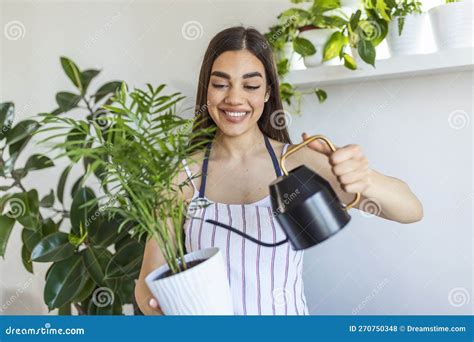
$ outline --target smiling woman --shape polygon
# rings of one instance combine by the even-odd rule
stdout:
[[[233,27],[218,33],[211,41],[204,57],[199,79],[196,107],[196,123],[192,131],[198,133],[211,127],[216,127],[212,134],[193,139],[191,145],[206,147],[196,149],[192,157],[193,164],[183,159],[183,170],[177,183],[187,181],[181,188],[184,199],[190,203],[184,224],[185,246],[188,253],[210,247],[217,247],[222,251],[232,295],[234,313],[238,315],[308,315],[302,275],[303,265],[303,251],[291,247],[272,210],[268,187],[275,178],[283,174],[278,159],[291,145],[282,106],[275,64],[270,47],[263,35],[251,28]],[[288,165],[290,170],[304,163],[328,180],[345,204],[357,193],[361,193],[362,204],[369,200],[384,209],[376,211],[377,216],[405,223],[417,221],[422,218],[422,206],[405,183],[395,178],[385,176],[370,169],[366,158],[358,145],[350,145],[337,149],[334,153],[320,142],[314,141],[295,153]],[[136,289],[137,301],[145,314],[161,314],[159,305],[143,284],[145,276],[152,270],[160,266],[160,251],[151,239],[146,247],[140,276]],[[205,220],[213,220],[232,227],[239,232],[227,230]],[[243,237],[243,235],[274,245],[270,247],[256,244]],[[211,143],[199,144],[199,139],[207,139]],[[359,204],[358,210],[370,210]]]

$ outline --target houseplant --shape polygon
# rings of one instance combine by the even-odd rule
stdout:
[[[144,246],[144,242],[133,238],[126,228],[119,233],[116,226],[122,222],[118,216],[113,219],[103,214],[100,207],[84,203],[95,197],[95,192],[84,184],[84,174],[90,162],[86,158],[61,160],[55,163],[46,153],[28,152],[34,133],[46,128],[40,117],[35,117],[15,123],[13,103],[0,103],[0,175],[3,181],[0,190],[0,255],[4,258],[12,228],[20,229],[23,244],[19,255],[26,270],[33,274],[35,270],[35,263],[49,263],[44,290],[44,301],[50,311],[56,309],[59,315],[73,314],[73,308],[81,315],[100,315],[122,314],[124,305],[133,304],[135,313],[140,312],[134,300],[134,285],[139,273]],[[80,70],[74,62],[63,56],[60,61],[66,76],[71,80],[75,90],[59,91],[56,96],[57,107],[50,114],[59,117],[71,115],[84,119],[87,124],[94,122],[101,124],[101,117],[108,112],[98,109],[102,104],[107,103],[121,82],[117,81],[107,82],[91,92],[94,80],[101,72],[96,69]],[[28,180],[45,178],[45,171],[50,179],[57,173],[57,178],[52,178],[56,188],[40,196],[39,190],[26,186]],[[64,139],[81,145],[86,138],[69,131]],[[76,179],[71,179],[73,175],[78,175]],[[45,131],[45,136],[52,136]],[[100,178],[100,174],[92,176]]]
[[[103,106],[111,114],[104,119],[111,128],[105,135],[98,124],[87,125],[84,121],[64,118],[49,114],[44,115],[45,122],[59,133],[74,130],[90,138],[87,144],[78,146],[67,141],[54,145],[58,148],[65,150],[70,158],[88,158],[91,162],[88,175],[101,168],[104,193],[103,200],[110,204],[105,211],[112,217],[118,216],[124,219],[118,228],[120,232],[125,224],[132,224],[131,232],[140,240],[143,236],[155,239],[166,261],[166,265],[161,266],[146,278],[146,282],[159,301],[163,312],[168,315],[181,314],[233,314],[230,290],[222,257],[218,249],[207,249],[186,254],[183,242],[183,223],[186,207],[185,200],[181,197],[179,189],[188,181],[177,183],[178,174],[183,170],[182,159],[193,160],[193,152],[207,144],[212,137],[215,127],[194,132],[192,128],[196,121],[184,119],[177,112],[177,106],[183,98],[179,93],[160,95],[165,85],[129,91],[124,82],[113,98],[113,103]]]
[[[450,0],[446,0],[446,3],[432,8],[429,10],[429,14],[436,45],[439,50],[467,47],[472,47],[473,45],[472,33],[473,27],[472,15],[473,11],[473,1],[471,0],[456,1]]]
[[[387,42],[391,56],[402,55],[416,54],[421,52],[423,46],[422,33],[426,16],[422,12],[422,2],[415,0],[397,0],[389,3],[389,9],[392,19],[389,23]]]

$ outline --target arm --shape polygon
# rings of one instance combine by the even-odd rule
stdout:
[[[367,159],[358,145],[348,145],[338,149],[333,153],[324,142],[318,140],[308,144],[308,148],[301,149],[300,159],[329,182],[341,201],[347,204],[354,199],[354,193],[361,192],[361,198],[355,208],[386,219],[403,223],[411,223],[423,219],[423,208],[421,203],[406,183],[396,178],[384,175],[370,168]],[[305,134],[304,139],[309,138]],[[315,154],[313,150],[320,152]]]
[[[163,313],[159,307],[155,308],[150,305],[150,299],[155,299],[145,282],[145,277],[151,272],[165,263],[165,260],[155,240],[152,237],[146,244],[139,278],[137,279],[135,289],[135,296],[137,304],[144,315],[163,315]]]

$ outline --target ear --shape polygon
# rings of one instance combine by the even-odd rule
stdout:
[[[267,91],[265,95],[265,102],[267,102],[270,97],[271,93],[271,90],[269,86],[267,89]]]

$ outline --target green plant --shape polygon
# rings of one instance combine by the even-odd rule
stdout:
[[[301,58],[306,56],[310,56],[316,54],[316,49],[310,41],[304,38],[299,36],[301,27],[329,28],[340,27],[344,24],[344,20],[339,16],[343,14],[335,15],[334,11],[340,8],[340,0],[289,0],[295,4],[306,2],[311,2],[313,3],[308,10],[297,8],[290,8],[281,13],[277,17],[278,23],[270,27],[269,31],[264,34],[271,46],[274,54],[278,73],[281,81],[280,88],[280,94],[283,102],[288,105],[292,105],[292,98],[296,99],[296,104],[295,108],[297,113],[300,111],[301,99],[302,94],[315,94],[320,102],[324,102],[327,97],[326,92],[322,89],[317,88],[310,91],[303,92],[299,91],[291,84],[284,81],[285,74],[288,74],[290,67],[290,57],[285,53],[285,49],[288,43],[290,43],[294,52]],[[328,15],[329,10],[333,13]]]
[[[18,158],[30,141],[33,135],[41,131],[49,138],[53,138],[42,119],[30,119],[19,122],[14,126],[14,104],[7,102],[0,105],[0,175],[6,182],[0,189],[0,254],[3,258],[14,223],[22,227],[22,242],[21,256],[25,270],[34,273],[34,262],[52,263],[47,272],[44,293],[44,300],[49,310],[59,309],[58,314],[70,314],[72,304],[80,314],[122,314],[122,305],[134,303],[134,283],[139,273],[144,246],[144,242],[133,238],[127,227],[120,232],[116,228],[124,222],[120,216],[110,217],[102,212],[102,207],[96,203],[88,204],[96,196],[93,190],[85,185],[85,173],[91,169],[91,160],[86,157],[71,157],[57,179],[57,186],[40,199],[37,189],[27,189],[24,183],[25,178],[34,174],[39,179],[38,172],[47,169],[57,171],[58,166],[45,154],[31,154],[23,165],[19,165]],[[78,118],[85,118],[81,121],[84,126],[101,126],[103,134],[107,134],[109,127],[104,126],[102,118],[109,114],[101,105],[110,103],[110,97],[120,85],[120,81],[107,82],[93,93],[89,93],[90,84],[101,71],[96,69],[80,70],[70,59],[62,57],[60,61],[64,71],[75,87],[76,91],[61,91],[55,95],[58,108],[47,114],[58,118],[68,115]],[[89,145],[88,137],[75,130],[70,130],[64,137],[70,148]],[[71,202],[65,191],[69,176],[72,170],[81,175],[73,184],[70,192]],[[95,174],[99,180],[103,177],[97,168]]]
[[[397,0],[393,3],[389,3],[394,7],[390,7],[391,17],[397,19],[398,33],[400,36],[402,33],[405,21],[405,16],[411,14],[422,14],[422,2],[414,0]]]
[[[78,146],[73,142],[66,140],[54,146],[73,159],[86,158],[91,161],[88,175],[101,169],[104,197],[99,199],[92,199],[92,203],[102,200],[109,204],[105,211],[112,217],[119,216],[123,221],[117,230],[121,231],[125,225],[131,225],[131,231],[140,241],[143,237],[155,239],[163,254],[172,273],[179,273],[187,268],[184,258],[183,234],[182,227],[184,218],[185,202],[179,194],[179,190],[187,181],[177,184],[178,173],[183,170],[182,159],[191,160],[192,153],[208,141],[216,127],[193,132],[194,120],[184,119],[178,114],[176,107],[184,97],[179,92],[168,95],[160,94],[166,85],[161,85],[155,88],[148,84],[146,90],[138,89],[129,92],[124,82],[113,99],[114,102],[103,107],[111,113],[105,118],[110,128],[105,135],[100,126],[94,122],[90,126],[86,121],[60,117],[49,114],[45,115],[45,121],[51,130],[59,131],[57,135],[66,137],[70,131],[75,131],[80,135],[89,137],[88,143]],[[196,138],[200,139],[198,143],[190,144]]]

